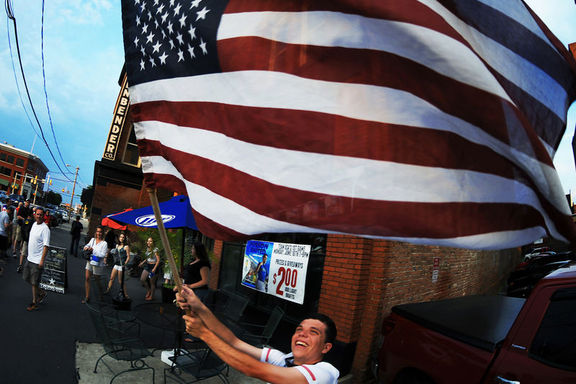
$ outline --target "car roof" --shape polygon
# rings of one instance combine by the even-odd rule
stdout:
[[[576,282],[576,263],[573,263],[569,266],[564,268],[560,268],[554,271],[549,274],[544,278],[545,280],[568,279],[574,279]]]

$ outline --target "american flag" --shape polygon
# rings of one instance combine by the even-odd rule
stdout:
[[[124,40],[132,112],[146,184],[187,193],[202,233],[217,239],[245,238],[255,234],[282,232],[342,233],[420,243],[484,249],[516,247],[548,235],[567,242],[576,238],[569,208],[552,160],[565,129],[568,108],[575,95],[575,66],[568,52],[521,0],[372,0],[264,1],[154,0],[122,0]]]

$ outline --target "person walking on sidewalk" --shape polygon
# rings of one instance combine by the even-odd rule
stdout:
[[[29,199],[27,199],[24,203],[20,203],[18,208],[14,215],[15,217],[16,224],[13,229],[14,233],[13,237],[14,237],[13,253],[14,259],[21,255],[22,251],[23,241],[23,236],[22,232],[24,223],[28,216],[33,214]]]
[[[20,248],[21,242],[21,222],[19,212],[23,207],[23,203],[21,201],[14,211],[12,220],[11,239],[13,257],[15,258],[17,257],[17,253]]]
[[[39,287],[40,278],[46,256],[50,242],[50,229],[44,222],[44,212],[43,208],[37,208],[34,214],[35,222],[32,226],[29,237],[28,246],[28,257],[23,269],[23,279],[32,285],[32,302],[27,308],[28,311],[33,311],[38,309],[38,305],[43,302],[46,296],[46,292]]]
[[[10,240],[9,233],[11,222],[10,215],[13,209],[11,206],[8,206],[5,211],[0,211],[0,261],[4,263],[7,255],[7,251],[10,246]]]
[[[81,222],[80,221],[80,216],[77,215],[75,221],[71,223],[71,228],[70,232],[72,236],[70,247],[70,254],[74,256],[74,257],[78,257],[79,240],[80,240],[82,229],[83,231],[83,226]]]
[[[26,219],[25,219],[21,229],[22,239],[22,245],[19,260],[19,265],[17,268],[17,273],[21,273],[23,267],[24,261],[28,254],[28,245],[30,232],[33,225],[35,221],[33,211],[29,209],[28,214]]]
[[[94,237],[90,241],[84,248],[84,250],[92,250],[91,258],[86,262],[85,271],[85,297],[82,301],[83,304],[89,302],[90,298],[90,279],[94,276],[95,283],[101,288],[100,276],[104,275],[105,269],[104,267],[107,261],[108,247],[107,243],[103,237],[103,228],[99,225],[96,229]],[[97,294],[101,294],[103,292],[97,292]]]

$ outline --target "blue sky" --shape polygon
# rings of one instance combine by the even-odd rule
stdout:
[[[43,83],[41,39],[42,1],[38,0],[19,1],[11,0],[18,27],[18,34],[23,65],[34,106],[48,142],[58,162],[71,164],[67,176],[73,180],[75,167],[81,168],[75,194],[80,194],[82,188],[92,184],[94,162],[101,159],[119,89],[117,82],[123,63],[123,55],[120,0],[46,0],[44,16],[44,57],[46,81],[46,88],[53,126],[64,162],[62,162],[55,146],[46,105]],[[72,185],[58,169],[40,138],[34,139],[36,135],[32,127],[39,131],[28,104],[23,83],[19,80],[20,92],[26,108],[27,114],[22,105],[14,77],[13,66],[19,71],[12,25],[4,14],[4,22],[0,24],[0,119],[0,142],[6,142],[27,151],[31,150],[42,159],[50,170],[50,174],[55,181],[52,188],[63,195],[63,201],[69,202]],[[573,0],[526,0],[547,24],[552,31],[566,44],[576,41],[576,6]],[[576,108],[573,104],[569,114],[568,127],[555,161],[565,192],[576,192],[576,174],[571,146],[576,120]],[[7,36],[10,32],[14,62],[11,58]],[[60,193],[63,187],[68,193]]]

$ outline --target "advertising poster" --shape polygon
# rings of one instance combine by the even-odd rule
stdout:
[[[251,240],[247,242],[242,273],[242,285],[294,302],[302,304],[304,300],[305,285],[307,269],[311,246],[299,244],[277,243]]]

